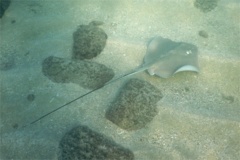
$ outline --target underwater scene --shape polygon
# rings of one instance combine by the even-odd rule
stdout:
[[[0,139],[0,160],[7,160],[184,160],[240,160],[240,0],[234,0],[0,0]]]

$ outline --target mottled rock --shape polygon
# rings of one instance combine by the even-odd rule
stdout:
[[[134,154],[130,150],[123,147],[117,144],[112,140],[108,138],[104,135],[96,132],[92,130],[85,126],[79,126],[77,127],[72,129],[72,130],[65,134],[60,143],[59,148],[59,154],[58,159],[61,160],[133,160],[134,158]]]
[[[219,0],[195,0],[194,5],[195,7],[199,9],[203,12],[209,12],[216,8],[217,6],[217,4]]]
[[[87,25],[80,25],[78,29],[73,33],[73,54],[72,58],[75,59],[81,59],[79,60],[87,59],[91,59],[94,57],[95,57],[101,53],[105,46],[106,45],[107,35],[104,31],[104,30],[98,27],[100,25],[104,23],[98,21],[94,21]]]
[[[84,61],[78,61],[68,60],[61,58],[50,56],[43,61],[42,66],[42,71],[44,75],[54,82],[59,83],[73,83],[78,84],[84,88],[93,89],[103,86],[103,85],[114,77],[114,73],[113,70],[105,66],[105,65],[94,62]]]
[[[105,117],[121,128],[127,130],[134,130],[139,129],[143,127],[149,123],[157,114],[157,108],[156,104],[163,96],[160,90],[159,90],[148,82],[137,79],[131,79],[124,85],[119,94],[113,102],[107,111]]]
[[[235,98],[233,98],[235,97],[230,95],[220,94],[222,95],[222,99],[229,102],[229,103],[233,103]]]

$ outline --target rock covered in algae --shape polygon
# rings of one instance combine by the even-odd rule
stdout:
[[[131,79],[124,85],[119,94],[108,109],[106,113],[105,117],[121,128],[127,130],[134,130],[139,129],[143,127],[149,123],[157,114],[157,108],[156,104],[163,96],[160,90],[159,90],[148,82],[137,79]]]
[[[209,12],[216,8],[217,6],[217,4],[219,0],[195,0],[194,5],[195,7],[199,9],[203,12]]]
[[[130,150],[123,147],[113,141],[105,136],[90,129],[86,126],[79,126],[74,128],[70,131],[66,133],[60,142],[59,148],[60,150],[58,158],[60,160],[133,160],[134,158],[134,154]]]
[[[59,83],[73,83],[78,84],[84,88],[93,89],[103,86],[103,85],[114,77],[114,73],[113,70],[105,66],[105,65],[94,62],[84,61],[74,61],[56,57],[52,56],[50,56],[45,59],[42,64],[42,71],[44,75],[54,82]]]
[[[104,30],[98,27],[100,25],[104,23],[102,22],[97,21],[93,21],[87,25],[80,25],[78,29],[73,33],[73,54],[72,58],[75,59],[81,59],[79,60],[87,59],[91,59],[94,57],[95,57],[101,53],[105,46],[106,45],[107,35],[104,31]]]

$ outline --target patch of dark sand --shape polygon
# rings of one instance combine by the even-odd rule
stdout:
[[[105,66],[105,65],[94,62],[84,61],[74,61],[68,60],[61,58],[50,56],[43,61],[42,66],[42,71],[44,75],[54,82],[59,83],[74,83],[79,85],[83,87],[83,88],[92,89],[98,88],[102,86],[114,77],[114,73],[113,70]]]
[[[108,138],[104,135],[96,132],[90,129],[86,126],[79,126],[74,128],[70,131],[66,133],[60,142],[59,149],[59,154],[58,159],[61,160],[71,160],[75,159],[90,160],[96,159],[101,160],[133,160],[134,158],[134,154],[130,150],[123,147],[118,144],[117,144],[112,140]]]
[[[211,11],[217,7],[217,4],[219,0],[195,0],[194,5],[195,7],[201,10],[201,11],[207,13],[205,12],[209,12]]]
[[[101,53],[105,46],[106,45],[107,35],[104,31],[104,30],[98,27],[99,25],[103,24],[103,22],[93,21],[87,25],[80,25],[78,29],[73,33],[73,51],[72,58],[75,59],[83,60],[84,59],[91,59],[94,57],[95,57]]]
[[[148,82],[137,79],[131,79],[124,85],[119,94],[109,108],[106,113],[105,117],[121,128],[127,130],[134,130],[139,129],[147,125],[157,114],[157,108],[156,104],[163,96],[160,90],[159,90]]]
[[[1,53],[0,56],[0,70],[5,71],[12,69],[15,65],[15,54],[13,53],[3,52],[5,53]]]

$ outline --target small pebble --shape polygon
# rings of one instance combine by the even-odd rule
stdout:
[[[208,33],[206,31],[202,30],[201,30],[198,32],[199,36],[200,36],[204,38],[208,38]]]
[[[11,126],[15,129],[19,128],[18,127],[18,124],[16,123]]]
[[[190,89],[189,87],[185,87],[184,89],[187,93]]]
[[[112,160],[132,160],[134,159],[134,155],[132,151],[120,145],[111,139],[106,136],[91,129],[87,126],[77,126],[65,134],[61,141],[60,140],[59,149],[58,160]]]
[[[34,94],[30,94],[27,96],[27,100],[30,101],[34,101],[35,97],[35,95]]]

